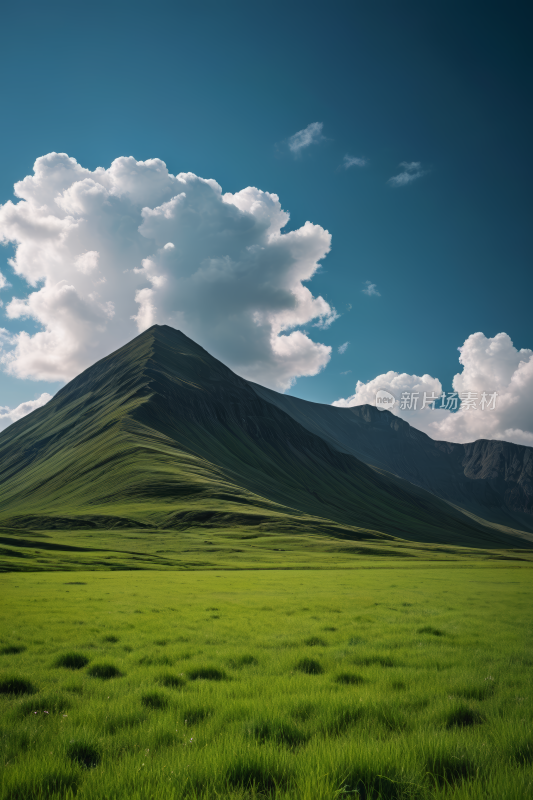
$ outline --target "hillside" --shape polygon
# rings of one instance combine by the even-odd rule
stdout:
[[[436,441],[388,411],[382,411],[370,405],[341,408],[311,402],[278,393],[255,384],[250,383],[258,395],[287,413],[304,427],[322,438],[338,451],[351,454],[368,465],[390,472],[490,522],[526,531],[533,531],[533,448],[501,441],[481,440],[466,444]]]
[[[487,548],[527,547],[529,543],[468,518],[432,494],[373,469],[306,428],[184,335],[166,326],[154,326],[71,381],[45,406],[17,422],[0,434],[0,524],[8,531],[65,531],[90,531],[128,531],[147,537],[161,531],[221,530],[250,535],[316,535],[353,541],[392,543],[399,540]]]

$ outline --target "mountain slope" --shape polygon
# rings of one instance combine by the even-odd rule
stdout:
[[[466,518],[447,504],[410,484],[377,472],[349,454],[331,446],[272,403],[263,399],[252,387],[184,335],[166,326],[154,326],[71,381],[47,404],[0,433],[0,523],[7,527],[58,530],[132,528],[185,530],[198,525],[235,529],[253,526],[278,532],[313,532],[347,538],[388,540],[392,537],[421,542],[453,543],[471,547],[524,547],[513,537]]]
[[[321,437],[337,450],[350,454],[370,465],[392,473],[438,496],[494,523],[533,532],[533,448],[500,441],[479,440],[465,445],[434,440],[388,411],[382,411],[370,405],[341,408],[314,403],[281,394],[252,383],[252,387],[260,397],[274,404],[310,431]]]

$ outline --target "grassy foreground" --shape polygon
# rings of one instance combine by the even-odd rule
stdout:
[[[2,800],[75,797],[80,800],[176,800],[183,798],[277,798],[285,800],[332,800],[336,798],[437,798],[503,800],[533,797],[532,667],[533,580],[529,565],[402,564],[402,569],[386,568],[312,571],[11,573],[3,575],[2,636],[0,652]]]

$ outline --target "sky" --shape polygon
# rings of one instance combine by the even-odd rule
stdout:
[[[436,438],[461,441],[495,437],[533,446],[532,205],[532,14],[525,3],[491,4],[396,2],[173,3],[30,3],[5,8],[0,40],[3,123],[0,129],[0,345],[0,429],[44,402],[72,377],[155,322],[177,326],[244,377],[308,400],[345,406],[374,401],[379,388],[395,396],[393,411]],[[475,394],[478,405],[455,412],[448,399],[452,392]],[[480,408],[482,394],[497,395],[492,408]],[[421,409],[424,394],[446,399]]]

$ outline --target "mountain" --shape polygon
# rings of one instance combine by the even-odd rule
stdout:
[[[406,480],[371,467],[325,430],[319,433],[280,406],[280,401],[239,377],[179,331],[166,326],[154,326],[122,348],[86,370],[58,392],[50,402],[0,433],[0,523],[6,533],[28,530],[33,532],[60,531],[140,531],[146,542],[157,532],[222,530],[249,537],[257,535],[313,535],[353,541],[391,543],[404,541],[489,548],[532,547],[532,543],[466,515],[445,501]]]
[[[283,410],[306,429],[327,441],[334,449],[354,456],[370,466],[392,473],[490,522],[527,531],[533,531],[533,448],[495,440],[480,440],[467,444],[436,441],[388,411],[382,411],[370,405],[341,408],[310,402],[278,393],[255,384],[250,384],[259,396]]]

